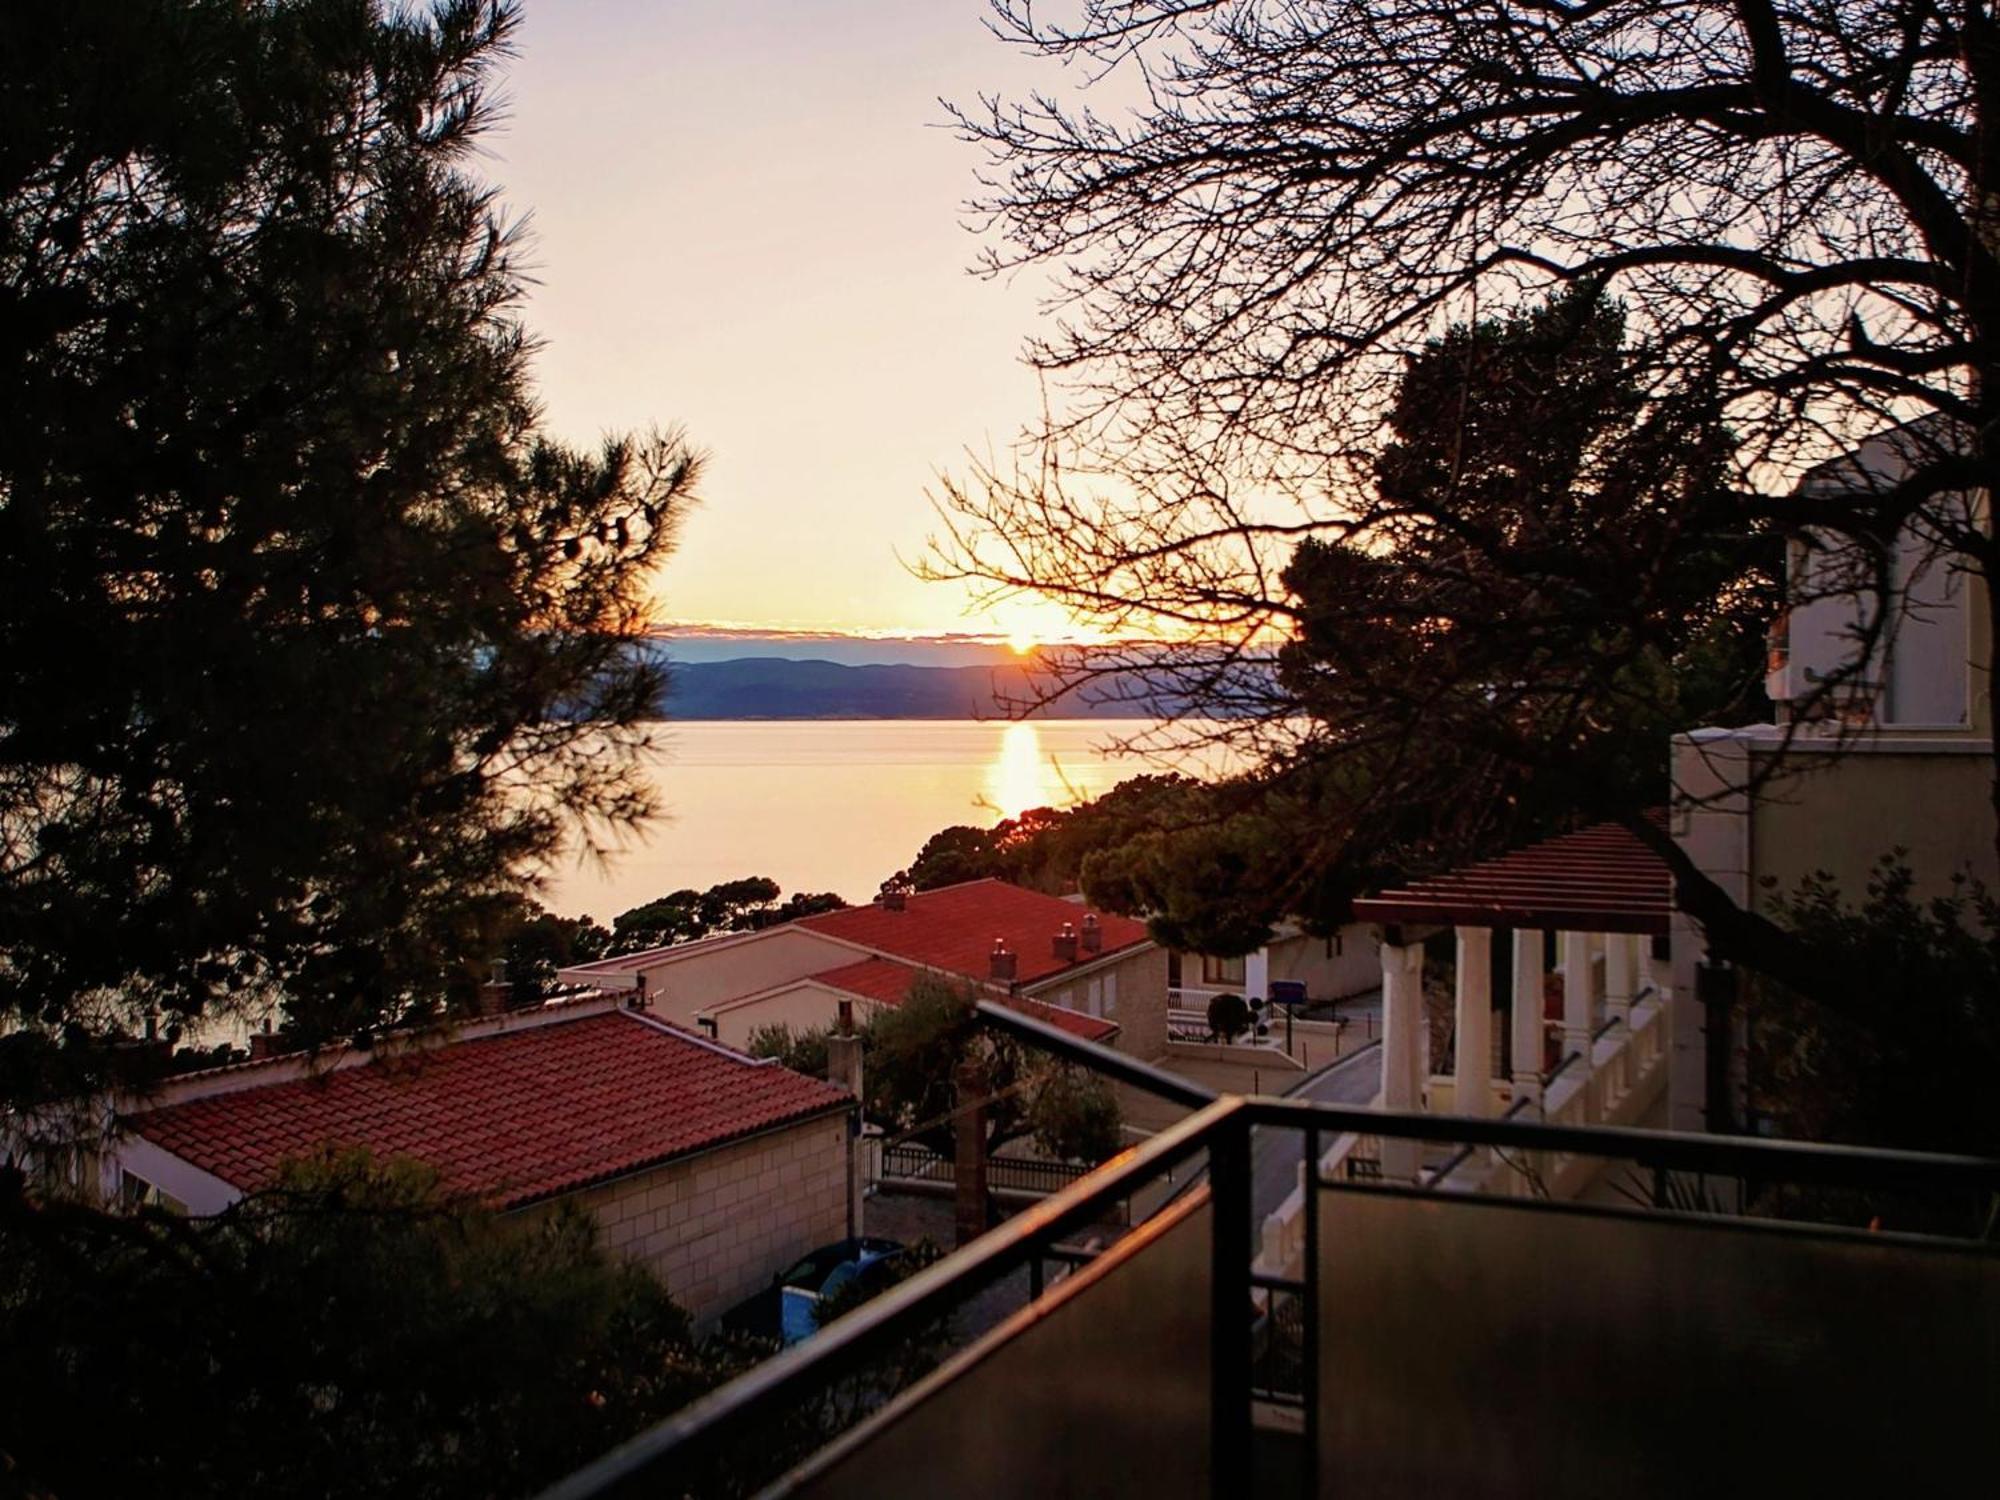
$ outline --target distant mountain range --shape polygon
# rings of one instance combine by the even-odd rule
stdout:
[[[828,661],[756,657],[717,661],[673,661],[663,716],[682,720],[879,718],[884,719],[988,719],[1005,717],[1052,687],[1046,675],[1026,666],[1005,664],[986,666],[848,665]],[[1029,717],[1127,719],[1158,716],[1167,710],[1158,704],[1086,701],[1073,693]]]
[[[956,634],[870,637],[827,632],[758,632],[693,627],[669,630],[652,638],[651,647],[675,662],[712,663],[757,658],[821,661],[847,665],[987,666],[1019,663],[1020,659],[1006,643]]]

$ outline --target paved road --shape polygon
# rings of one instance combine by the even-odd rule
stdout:
[[[1304,1148],[1303,1131],[1258,1129],[1253,1140],[1253,1220],[1259,1235],[1264,1217],[1275,1211],[1297,1184],[1297,1170]],[[1330,1103],[1367,1106],[1380,1089],[1381,1048],[1378,1042],[1310,1076],[1288,1091],[1287,1097]],[[1332,1143],[1323,1139],[1322,1150]]]

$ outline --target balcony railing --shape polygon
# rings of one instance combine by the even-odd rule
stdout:
[[[1986,1437],[2000,1420],[2000,1247],[1993,1244],[2000,1162],[1765,1141],[1409,1114],[1233,1096],[1205,1103],[1187,1118],[571,1477],[552,1496],[768,1494],[806,1497],[1130,1493],[1166,1500],[1206,1494],[1614,1493],[1946,1491],[1960,1472],[1984,1472]],[[1346,1173],[1362,1140],[1413,1140],[1440,1161],[1467,1149],[1524,1162],[1585,1155],[1616,1165],[1637,1201],[1621,1208],[1453,1193]],[[1296,1140],[1309,1188],[1300,1276],[1253,1274],[1255,1133]],[[1195,1104],[1204,1091],[995,1007],[987,1022]],[[1104,1210],[1202,1152],[1208,1184],[1105,1243]],[[1013,1288],[1018,1310],[974,1338],[959,1337],[960,1314],[996,1286]]]

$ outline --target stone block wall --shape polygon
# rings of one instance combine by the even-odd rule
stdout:
[[[1156,1061],[1166,1053],[1167,952],[1153,946],[1117,965],[1118,1007],[1116,1018],[1122,1029],[1115,1045],[1130,1055],[1144,1061]]]
[[[598,1219],[606,1246],[649,1267],[698,1324],[707,1322],[770,1281],[803,1253],[846,1236],[846,1116],[834,1115],[796,1125],[583,1192],[577,1200]]]

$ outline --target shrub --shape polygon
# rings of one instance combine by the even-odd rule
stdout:
[[[1232,993],[1214,995],[1209,1001],[1206,1018],[1211,1035],[1225,1042],[1233,1040],[1249,1028],[1252,1018],[1250,1009],[1243,997]]]

